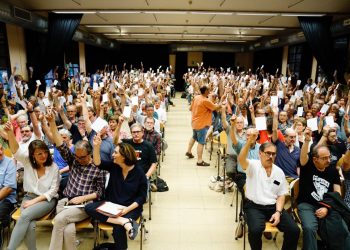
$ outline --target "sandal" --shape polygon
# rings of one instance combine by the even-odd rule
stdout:
[[[126,224],[131,223],[132,227],[128,232],[128,236],[130,240],[134,240],[137,237],[139,224],[135,221],[133,219],[129,218],[129,221],[123,224],[123,226],[124,228]]]

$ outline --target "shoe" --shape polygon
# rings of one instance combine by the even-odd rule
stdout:
[[[130,240],[134,240],[137,237],[139,224],[135,223],[137,222],[130,218],[129,217],[129,221],[123,224],[123,226],[124,228],[126,224],[130,223],[132,224],[132,228],[128,231],[128,236]]]
[[[210,166],[210,164],[203,161],[202,162],[198,163],[200,162],[197,162],[197,166]]]
[[[194,155],[192,153],[186,152],[186,154],[185,154],[189,159],[194,158]]]
[[[265,232],[263,233],[264,237],[268,240],[271,240],[272,238],[272,233],[270,232]]]

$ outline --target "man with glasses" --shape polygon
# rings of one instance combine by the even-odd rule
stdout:
[[[52,250],[63,249],[63,245],[67,249],[75,249],[76,240],[75,237],[75,223],[86,219],[88,216],[84,210],[84,204],[94,200],[98,200],[104,195],[105,173],[94,165],[92,159],[92,147],[89,141],[83,140],[78,141],[74,146],[74,153],[72,153],[67,145],[63,140],[57,129],[54,116],[50,111],[46,117],[49,123],[53,141],[61,156],[68,164],[70,173],[66,188],[63,191],[63,198],[58,201],[56,210],[57,214],[54,219],[54,225],[49,249]]]
[[[326,146],[322,145],[314,147],[310,156],[309,155],[309,144],[311,140],[311,136],[312,132],[310,128],[306,128],[304,133],[305,139],[304,143],[301,149],[300,160],[300,174],[299,195],[297,199],[298,207],[298,213],[302,224],[303,234],[303,241],[304,249],[308,249],[317,250],[317,239],[316,237],[320,221],[324,221],[324,218],[335,215],[336,211],[330,210],[320,203],[323,199],[323,194],[330,192],[337,192],[341,195],[340,179],[339,174],[336,168],[330,166],[331,160],[331,154],[329,148]],[[336,241],[344,243],[340,247],[340,249],[350,249],[350,236],[346,225],[343,221],[327,228],[328,233],[336,233],[338,237],[337,237]],[[334,241],[334,239],[327,239],[327,242]]]
[[[249,148],[256,142],[257,135],[249,137],[249,138],[238,156],[238,160],[247,175],[245,196],[246,198],[244,209],[246,214],[248,227],[248,239],[252,250],[262,249],[262,242],[261,237],[265,228],[265,222],[269,221],[281,231],[284,232],[284,237],[282,249],[297,249],[298,240],[300,231],[298,227],[290,215],[283,210],[285,200],[285,196],[288,192],[285,176],[282,170],[273,163],[276,157],[277,149],[273,143],[267,142],[261,145],[259,149],[259,160],[247,160]]]
[[[157,163],[156,151],[151,143],[143,139],[144,133],[142,125],[138,123],[134,123],[130,128],[132,136],[132,139],[124,139],[121,141],[132,145],[135,150],[137,158],[136,166],[141,167],[144,171],[149,180],[155,171],[156,171]],[[121,126],[124,120],[124,116],[120,116],[118,124],[116,130],[115,129],[114,143],[116,146],[119,142],[119,134]]]

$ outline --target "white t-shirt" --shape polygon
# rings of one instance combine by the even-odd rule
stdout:
[[[165,123],[167,120],[167,116],[166,111],[162,108],[160,107],[159,109],[155,109],[155,113],[156,111],[158,115],[158,120],[163,123]]]
[[[273,164],[270,177],[268,177],[265,169],[262,165],[260,160],[248,160],[249,164],[246,170],[247,179],[246,180],[246,191],[245,193],[247,198],[257,204],[264,205],[272,205],[276,203],[278,196],[286,195],[288,192],[287,184],[285,176],[283,172],[277,165]]]

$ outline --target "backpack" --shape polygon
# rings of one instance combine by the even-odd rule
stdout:
[[[169,190],[169,188],[166,182],[162,179],[158,177],[157,178],[155,182],[157,187],[157,191],[160,192],[165,192]]]

